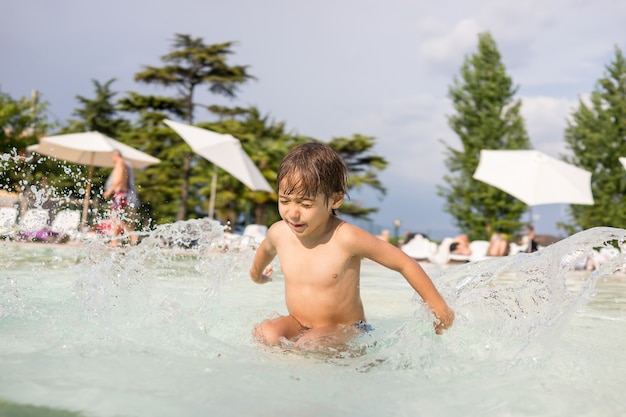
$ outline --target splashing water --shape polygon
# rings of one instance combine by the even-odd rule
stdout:
[[[211,412],[227,415],[324,414],[407,415],[426,410],[442,415],[476,414],[485,415],[592,415],[600,409],[604,415],[616,415],[623,410],[620,388],[626,369],[622,352],[626,341],[623,330],[626,281],[620,269],[626,262],[622,255],[592,272],[574,270],[595,246],[626,239],[626,230],[601,228],[580,233],[539,252],[445,268],[423,265],[458,314],[456,324],[441,337],[433,333],[430,315],[400,275],[365,260],[362,277],[362,294],[368,318],[375,330],[356,339],[348,351],[307,354],[259,346],[251,337],[252,325],[274,314],[285,314],[280,273],[273,283],[258,287],[246,276],[255,248],[242,241],[224,241],[217,223],[197,220],[159,227],[137,246],[114,250],[98,240],[76,247],[62,245],[2,243],[0,302],[0,398],[20,404],[54,407],[95,416],[122,415],[194,415]],[[192,247],[175,243],[196,241]]]
[[[365,260],[362,269],[361,291],[367,317],[374,330],[357,338],[346,350],[309,353],[259,346],[250,333],[255,324],[276,314],[285,314],[284,295],[278,264],[273,282],[259,287],[247,277],[256,245],[245,239],[224,240],[222,226],[205,219],[162,225],[145,234],[138,247],[112,248],[98,238],[74,246],[0,241],[0,411],[48,415],[51,407],[63,415],[105,416],[240,415],[270,416],[281,415],[451,416],[468,415],[493,416],[617,416],[626,413],[621,390],[626,382],[625,333],[626,290],[625,257],[622,253],[592,272],[584,269],[585,261],[594,248],[612,244],[623,247],[626,229],[592,228],[537,252],[446,267],[422,264],[456,313],[456,324],[441,336],[434,335],[431,315],[401,275]]]

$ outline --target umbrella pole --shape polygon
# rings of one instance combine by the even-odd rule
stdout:
[[[93,166],[94,165],[90,165],[89,169],[88,178],[86,186],[86,190],[83,204],[83,208],[81,222],[81,228],[84,228],[86,226],[87,220],[88,209],[90,196],[92,176]],[[93,161],[93,154],[92,156],[92,163]]]
[[[529,216],[529,220],[528,224],[532,226],[533,226],[533,206],[531,205],[528,206]],[[532,238],[531,240],[529,235],[528,240],[528,242],[526,250],[527,253],[531,253],[532,249]]]
[[[215,203],[215,198],[217,183],[217,171],[218,167],[214,163],[214,169],[212,177],[211,189],[209,207],[209,216],[207,216],[211,219],[214,219]]]

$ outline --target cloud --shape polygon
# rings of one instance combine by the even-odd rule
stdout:
[[[542,151],[554,157],[558,157],[560,154],[565,152],[565,145],[564,136],[567,118],[575,108],[578,102],[563,98],[556,98],[544,96],[537,96],[535,97],[521,97],[523,104],[522,103],[521,115],[525,119],[527,132],[534,148]]]
[[[355,129],[359,127],[361,131],[376,138],[378,152],[391,163],[388,169],[389,175],[400,177],[405,181],[419,183],[431,183],[443,176],[443,146],[439,143],[439,139],[450,139],[452,133],[447,126],[446,114],[451,113],[451,105],[448,99],[425,93],[412,96],[399,97],[382,102],[378,107],[373,108],[351,121],[351,127]]]
[[[475,20],[471,19],[463,19],[451,28],[447,25],[440,22],[434,19],[425,19],[421,21],[426,36],[430,35],[419,47],[419,57],[426,62],[431,73],[444,72],[446,74],[458,69],[465,55],[477,46],[477,34],[483,30]]]
[[[237,41],[231,63],[247,65],[258,80],[243,86],[236,100],[225,100],[198,90],[198,102],[258,107],[261,112],[286,123],[288,129],[323,140],[355,133],[377,137],[376,152],[389,160],[390,166],[380,176],[390,190],[375,221],[388,222],[395,216],[402,216],[403,221],[442,225],[451,222],[442,211],[435,187],[446,172],[443,139],[453,147],[460,147],[458,139],[448,126],[446,116],[453,112],[447,93],[465,58],[477,51],[478,34],[488,30],[494,37],[507,71],[519,87],[518,96],[523,100],[522,113],[533,146],[555,157],[564,150],[565,120],[579,98],[589,94],[613,57],[616,43],[626,52],[623,33],[626,19],[626,2],[611,0],[569,0],[509,2],[498,0],[429,3],[404,0],[377,2],[373,0],[319,1],[315,3],[241,0],[226,2],[111,0],[104,5],[76,0],[62,0],[52,3],[39,0],[12,1],[0,30],[0,49],[8,65],[0,66],[0,88],[16,97],[29,95],[32,88],[40,89],[59,121],[65,121],[77,105],[75,95],[92,96],[91,78],[103,82],[116,77],[115,89],[167,94],[133,82],[132,77],[145,65],[160,65],[159,58],[169,51],[175,32],[203,38],[207,43]],[[198,114],[197,121],[210,119],[209,114]]]

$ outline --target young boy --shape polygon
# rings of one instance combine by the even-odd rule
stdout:
[[[255,327],[254,336],[265,344],[278,345],[286,339],[301,348],[343,344],[356,336],[360,330],[367,328],[359,287],[361,258],[365,257],[400,273],[428,304],[436,317],[435,329],[438,334],[453,324],[454,314],[419,264],[398,248],[357,227],[340,220],[334,213],[342,203],[347,190],[348,170],[341,156],[325,144],[309,143],[293,148],[280,164],[277,177],[280,221],[272,225],[256,253],[250,272],[253,281],[261,284],[271,281],[271,262],[277,254],[285,282],[285,299],[289,315],[267,320]]]

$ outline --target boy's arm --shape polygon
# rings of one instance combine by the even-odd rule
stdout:
[[[426,273],[421,267],[417,261],[409,257],[396,247],[392,248],[402,253],[400,256],[407,256],[408,260],[401,261],[402,267],[398,270],[426,303],[429,305],[438,321],[435,322],[435,330],[437,334],[442,334],[443,330],[448,328],[452,325],[455,316],[453,311],[447,304],[435,286]]]
[[[454,320],[454,312],[447,304],[431,280],[418,262],[396,247],[389,243],[382,240],[359,228],[352,226],[351,230],[344,235],[350,240],[348,244],[355,248],[359,255],[370,259],[388,268],[400,272],[412,287],[429,306],[436,317],[435,328],[437,334],[441,334],[443,330],[451,326]]]
[[[272,270],[270,263],[276,255],[276,248],[272,245],[268,236],[263,241],[257,249],[250,271],[250,277],[255,282],[261,284],[271,281],[270,277]]]

